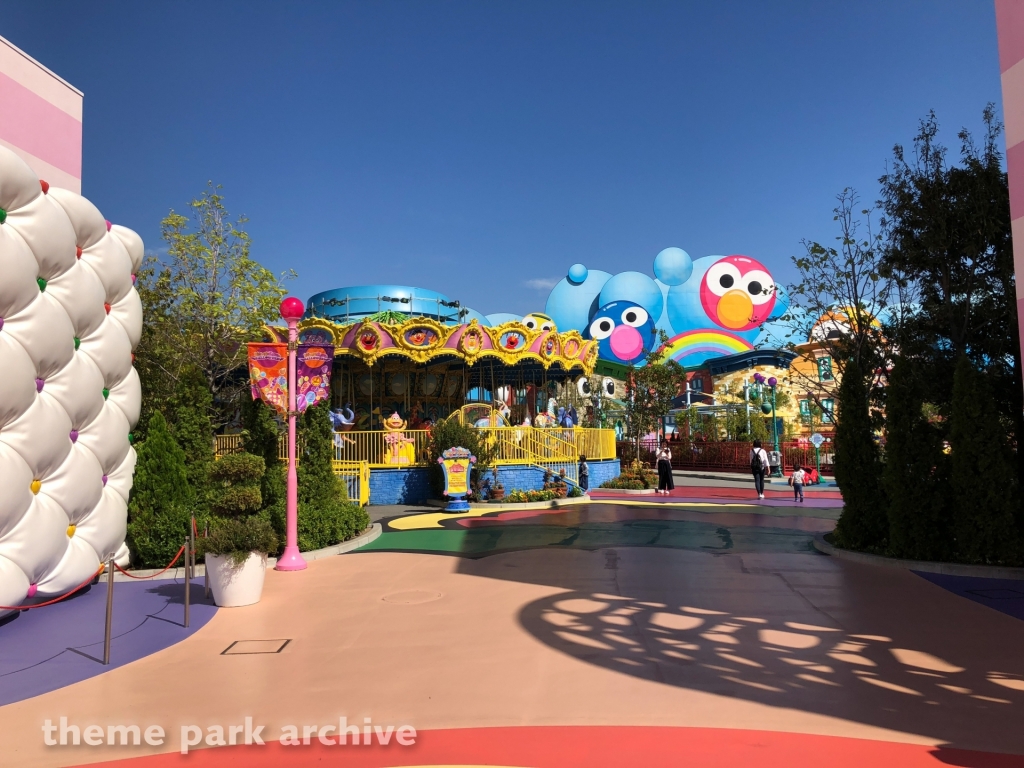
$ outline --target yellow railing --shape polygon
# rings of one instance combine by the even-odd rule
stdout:
[[[541,428],[519,427],[480,428],[486,441],[495,449],[496,463],[500,465],[530,463],[550,464],[555,463],[565,464],[577,462],[581,454],[591,461],[615,459],[615,430],[588,428]],[[424,430],[404,430],[395,436],[383,431],[357,431],[336,433],[335,462],[341,464],[365,463],[371,468],[390,468],[406,466],[425,466],[428,462],[429,431]],[[216,440],[217,457],[242,450],[242,435],[217,435]],[[279,443],[279,458],[287,459],[287,441],[283,435]],[[301,443],[297,455],[301,461]]]
[[[368,502],[370,497],[370,468],[368,462],[356,462],[334,461],[333,466],[334,472],[345,482],[349,500],[357,503],[361,506],[365,506]]]
[[[243,436],[239,434],[224,434],[215,436],[215,454],[216,458],[226,455],[237,453],[242,451]]]
[[[373,468],[389,468],[424,465],[428,462],[429,431],[424,430],[406,430],[396,433],[389,433],[382,431],[356,431],[335,433],[335,459],[339,461],[365,461]]]

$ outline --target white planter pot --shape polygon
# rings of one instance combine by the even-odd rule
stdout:
[[[234,566],[229,556],[208,554],[204,557],[210,584],[215,603],[221,607],[237,607],[250,605],[260,601],[267,563],[267,554],[253,552],[241,566]]]

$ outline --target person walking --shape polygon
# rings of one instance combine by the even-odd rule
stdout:
[[[751,472],[754,478],[756,492],[759,499],[764,499],[764,481],[765,475],[768,471],[769,461],[767,453],[762,447],[762,442],[758,439],[753,441],[753,446],[750,453],[749,460]]]
[[[580,455],[579,460],[578,471],[579,487],[586,493],[589,488],[589,468],[586,457],[585,455]]]
[[[658,493],[667,495],[674,487],[671,463],[671,452],[667,440],[662,439],[659,450],[656,455],[657,461],[657,467],[659,480]]]
[[[794,501],[804,502],[804,494],[803,487],[807,478],[807,474],[802,466],[797,466],[790,479],[794,493]]]

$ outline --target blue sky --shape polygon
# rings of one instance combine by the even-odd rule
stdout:
[[[288,288],[302,298],[327,288],[366,283],[400,283],[440,290],[484,313],[542,311],[548,287],[575,262],[612,272],[634,269],[650,274],[654,255],[667,246],[680,246],[693,257],[741,252],[764,261],[785,283],[795,277],[789,263],[802,238],[832,238],[834,194],[850,185],[872,202],[893,143],[910,142],[919,119],[934,108],[951,146],[960,126],[979,131],[984,104],[1001,100],[993,2],[986,0],[571,2],[65,2],[0,0],[0,33],[85,92],[83,191],[110,219],[138,230],[151,250],[159,248],[159,220],[172,207],[180,210],[211,179],[223,185],[229,210],[249,216],[254,256],[276,272],[293,267],[300,276]]]

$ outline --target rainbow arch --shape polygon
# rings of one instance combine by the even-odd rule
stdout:
[[[699,365],[708,359],[745,352],[754,348],[750,342],[740,336],[729,332],[704,329],[685,332],[672,337],[662,349],[663,355],[687,367]]]

